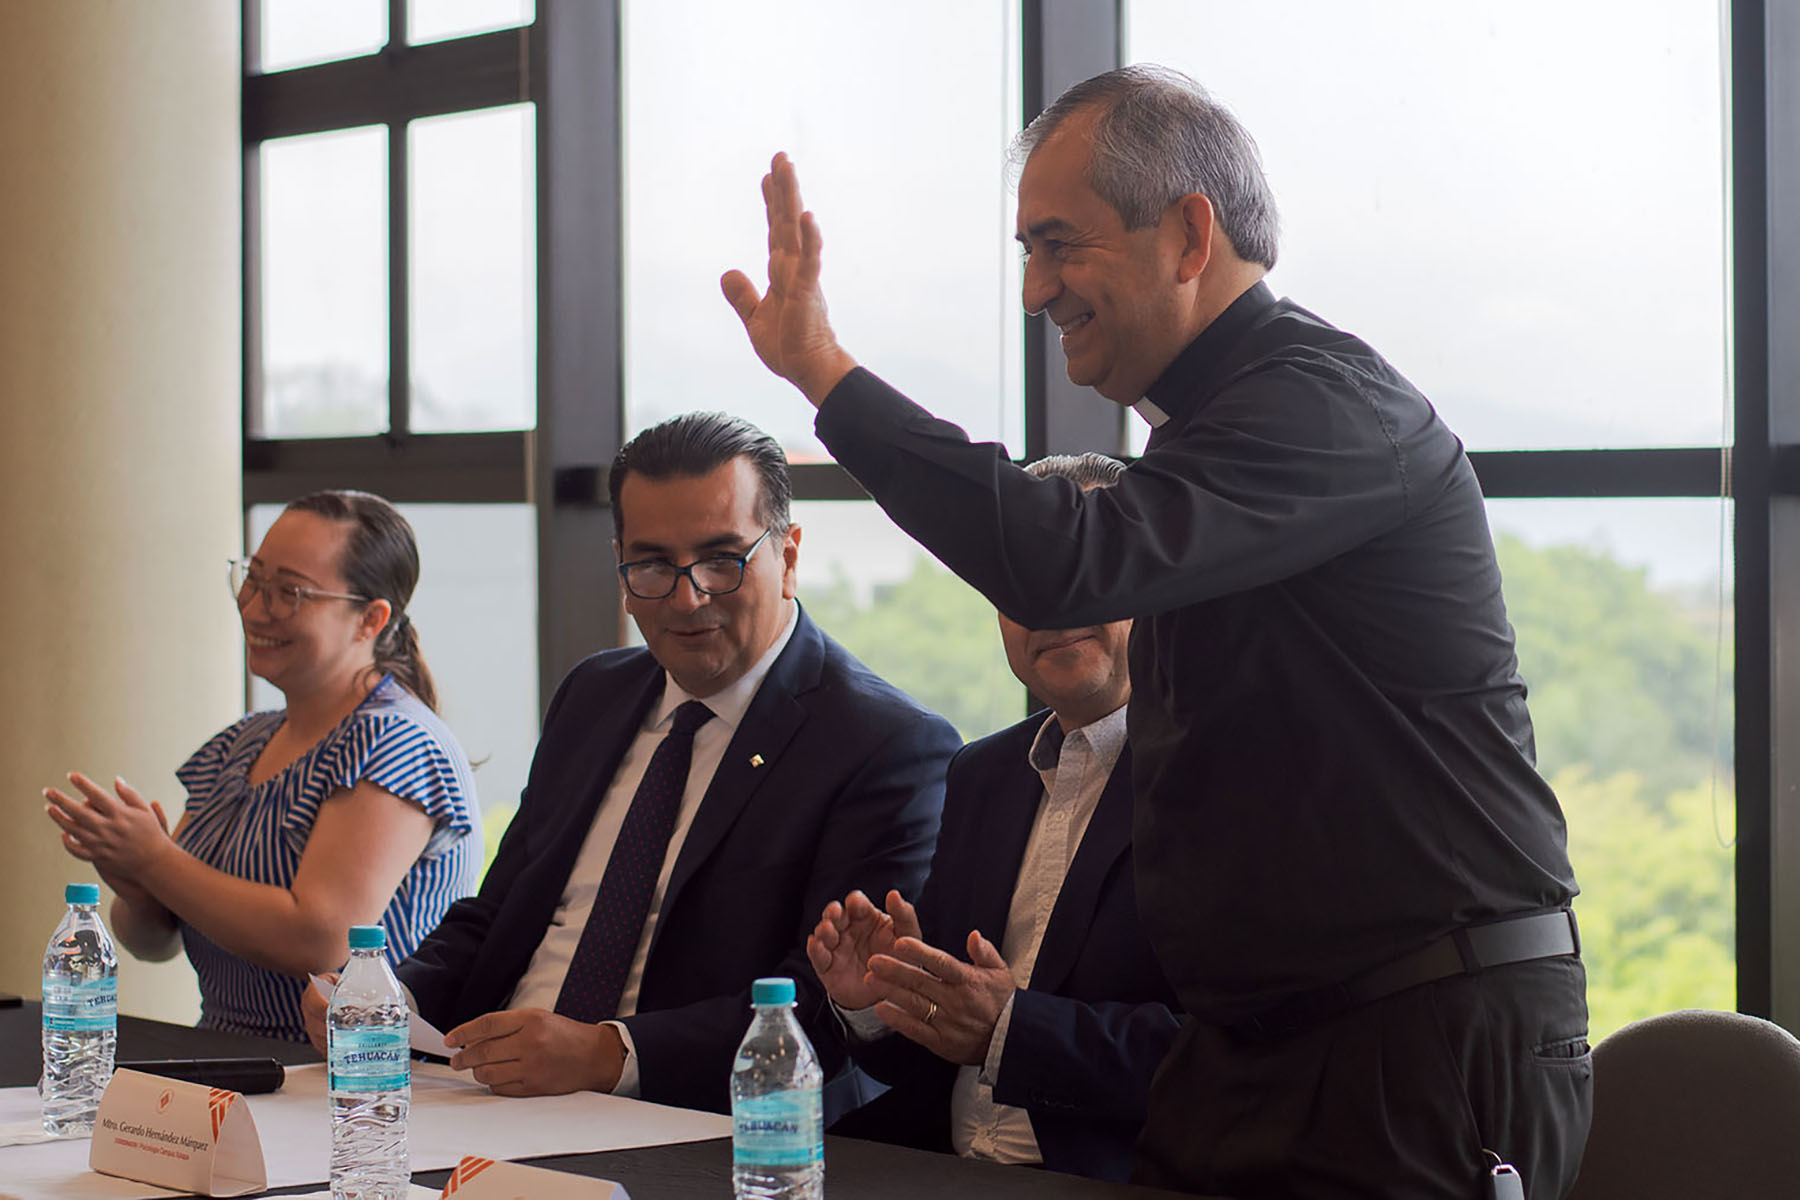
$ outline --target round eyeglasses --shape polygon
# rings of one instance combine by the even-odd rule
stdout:
[[[369,598],[359,595],[326,591],[288,582],[281,582],[254,574],[248,560],[230,560],[228,578],[231,591],[240,610],[246,609],[258,594],[262,595],[265,608],[273,618],[284,619],[293,616],[305,601],[316,599],[337,599],[367,603]]]
[[[679,567],[665,559],[646,559],[620,564],[617,569],[631,595],[640,599],[653,600],[666,598],[673,593],[680,578],[685,575],[696,592],[710,596],[730,594],[740,588],[748,561],[773,530],[767,529],[741,554],[721,554],[709,556]]]

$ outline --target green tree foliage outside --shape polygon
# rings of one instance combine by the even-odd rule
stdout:
[[[851,582],[839,571],[824,587],[809,587],[803,600],[811,617],[874,671],[950,721],[967,741],[1012,724],[1026,714],[1026,692],[1008,668],[993,609],[986,599],[921,553],[901,581],[876,587],[867,601],[860,601]]]
[[[1735,938],[1734,799],[1730,770],[1731,697],[1730,640],[1721,641],[1719,596],[1653,588],[1644,570],[1621,565],[1603,552],[1576,546],[1533,547],[1504,535],[1496,543],[1537,738],[1539,764],[1558,794],[1568,823],[1570,855],[1583,892],[1576,902],[1588,972],[1592,1037],[1598,1038],[1632,1020],[1680,1008],[1735,1008]]]
[[[1734,874],[1732,852],[1720,846],[1714,831],[1714,799],[1708,784],[1661,795],[1652,792],[1639,774],[1625,770],[1599,779],[1580,766],[1557,773],[1552,780],[1568,816],[1570,853],[1583,891],[1576,904],[1588,974],[1591,1035],[1596,1038],[1644,1016],[1685,1008],[1735,1008],[1734,919]],[[1721,794],[1717,802],[1728,810],[1730,794]]]

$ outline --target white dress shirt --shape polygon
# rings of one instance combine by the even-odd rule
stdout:
[[[667,675],[663,693],[625,754],[600,805],[543,938],[508,1002],[508,1008],[532,1007],[553,1010],[573,956],[596,899],[600,884],[627,812],[652,755],[670,730],[675,709],[692,697]],[[687,781],[638,946],[621,992],[618,1017],[634,1015],[646,960],[671,872],[701,801],[726,750],[764,678],[793,635],[798,607],[789,600],[787,621],[779,637],[741,679],[703,700],[715,716],[696,731]],[[613,1094],[635,1096],[638,1091],[637,1065],[631,1035],[622,1023],[610,1021],[625,1043],[626,1061]]]
[[[1040,727],[1028,757],[1044,784],[1044,793],[1036,812],[1013,892],[1001,951],[1019,988],[1027,987],[1059,892],[1126,740],[1126,708],[1121,708],[1065,735],[1054,713]],[[957,1154],[1006,1163],[1035,1163],[1043,1161],[1026,1109],[995,1103],[993,1093],[1013,1010],[1010,999],[998,1019],[984,1065],[959,1068],[951,1095],[951,1133]],[[870,1008],[841,1014],[853,1034],[868,1041],[891,1033]]]

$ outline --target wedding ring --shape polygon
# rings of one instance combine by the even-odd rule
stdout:
[[[928,1009],[923,1019],[923,1024],[930,1025],[938,1011],[938,1005],[933,1001],[928,1000]]]

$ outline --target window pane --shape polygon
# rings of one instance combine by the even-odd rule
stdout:
[[[516,26],[531,24],[535,16],[533,0],[411,0],[408,16],[408,41],[418,44]]]
[[[1231,107],[1258,140],[1282,211],[1284,240],[1272,287],[1371,343],[1429,395],[1450,424],[1474,449],[1717,444],[1727,443],[1721,16],[1713,0],[1501,0],[1448,4],[1432,0],[1301,0],[1251,5],[1209,0],[1130,0],[1127,55],[1185,70]],[[1246,48],[1279,44],[1278,68]]]
[[[386,429],[388,412],[387,133],[384,125],[267,141],[261,146],[262,389],[263,431],[267,436],[292,437],[367,434]]]
[[[388,0],[261,0],[261,70],[268,72],[363,55],[380,50],[387,41]]]
[[[411,421],[416,432],[530,428],[536,421],[535,179],[534,105],[524,104],[412,121],[409,127],[410,189]]]
[[[1537,738],[1540,767],[1558,793],[1568,819],[1570,853],[1583,894],[1578,898],[1594,1038],[1638,1018],[1679,1008],[1735,1008],[1733,718],[1732,597],[1719,586],[1730,566],[1729,506],[1718,500],[1503,500],[1488,503]]]
[[[793,504],[793,520],[803,527],[799,596],[812,618],[876,672],[952,722],[967,741],[1009,725],[1026,715],[1026,694],[1007,666],[992,605],[935,561],[870,502],[799,501]]]
[[[535,525],[531,505],[400,505],[416,533],[421,559],[421,579],[409,608],[438,691],[441,715],[473,763],[490,860],[523,788],[538,733]],[[249,517],[252,548],[280,513],[280,505],[253,506]],[[259,709],[282,707],[282,694],[261,680],[252,680],[252,704]]]
[[[787,150],[798,164],[807,203],[819,215],[827,245],[824,282],[838,336],[849,351],[976,437],[1021,445],[1020,318],[1009,186],[1002,165],[1007,139],[1018,128],[1017,7],[1014,0],[922,0],[904,5],[849,5],[820,0],[748,5],[737,0],[655,0],[624,5],[626,424],[633,431],[694,408],[727,408],[765,427],[797,462],[821,459],[809,404],[757,362],[717,283],[723,270],[742,267],[763,285],[767,230],[757,188],[774,151]],[[805,63],[805,70],[779,70],[779,63]]]

